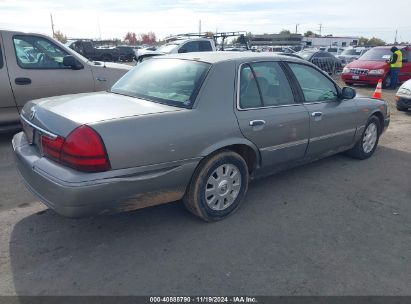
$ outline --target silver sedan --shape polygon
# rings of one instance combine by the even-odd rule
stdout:
[[[48,206],[64,216],[76,217],[122,210],[130,210],[182,199],[189,210],[206,221],[220,220],[233,213],[245,197],[250,179],[269,174],[331,155],[342,152],[359,159],[369,158],[377,147],[379,138],[389,123],[387,104],[382,100],[356,96],[355,90],[348,87],[341,88],[320,70],[311,64],[293,57],[268,54],[212,52],[162,56],[145,61],[124,76],[107,92],[68,95],[31,101],[24,108],[21,115],[24,131],[14,136],[13,145],[18,168],[28,188]]]

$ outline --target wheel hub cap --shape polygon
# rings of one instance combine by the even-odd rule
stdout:
[[[378,134],[377,125],[376,127],[375,123],[370,123],[365,131],[363,138],[363,149],[365,153],[369,153],[373,150],[377,140]]]
[[[207,205],[213,210],[220,211],[225,209],[232,205],[237,197],[240,191],[241,187],[241,175],[238,168],[232,164],[223,164],[213,171],[209,177],[205,189],[205,197]]]

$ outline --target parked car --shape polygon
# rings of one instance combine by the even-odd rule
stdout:
[[[89,40],[76,40],[70,41],[66,45],[78,53],[90,60],[98,60],[108,62],[112,62],[119,61],[120,57],[121,50],[115,47],[95,47],[93,41]]]
[[[349,63],[358,59],[370,49],[368,48],[362,47],[358,47],[356,48],[352,48],[344,50],[340,55],[336,56],[336,57],[342,61],[343,65],[345,65]]]
[[[375,151],[380,136],[389,123],[387,103],[381,100],[355,96],[355,90],[349,87],[341,88],[330,78],[315,66],[303,60],[287,56],[236,52],[209,52],[160,56],[143,62],[123,77],[107,92],[63,96],[32,101],[25,106],[21,115],[25,131],[14,135],[13,146],[18,168],[28,188],[48,206],[63,215],[73,217],[139,208],[181,199],[190,211],[206,221],[220,220],[234,212],[246,194],[249,180],[343,151],[359,159],[369,158]]]
[[[214,40],[206,38],[184,38],[182,39],[178,39],[163,45],[153,51],[149,50],[139,50],[137,58],[137,61],[140,62],[149,57],[159,56],[160,55],[181,53],[200,52],[216,51],[216,47],[214,41]]]
[[[358,60],[350,63],[344,67],[341,77],[344,82],[348,85],[359,84],[363,84],[376,85],[381,78],[383,81],[383,88],[389,87],[391,83],[390,70],[390,64],[387,62],[392,54],[390,50],[392,46],[382,46],[380,47],[374,47],[361,56]],[[397,46],[403,53],[403,66],[400,71],[399,76],[399,81],[403,82],[411,78],[411,47]]]
[[[119,61],[126,62],[132,62],[136,57],[135,53],[133,48],[129,46],[118,46],[116,47],[119,52]]]
[[[304,50],[297,53],[297,55],[319,67],[321,69],[331,75],[341,71],[342,69],[342,62],[332,54],[326,51],[316,50]]]
[[[334,46],[336,47],[320,47],[319,49],[320,51],[324,51],[332,54],[335,56],[336,56],[342,53],[346,48],[344,47],[340,47]]]
[[[397,110],[402,111],[406,111],[411,109],[411,79],[402,84],[398,90],[396,94],[396,106]]]
[[[7,31],[0,31],[0,132],[10,131],[21,128],[20,123],[19,112],[26,102],[31,99],[67,94],[107,90],[132,67],[120,64],[96,62],[90,61],[50,37],[38,34]]]

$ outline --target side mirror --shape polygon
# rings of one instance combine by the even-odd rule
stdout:
[[[341,95],[342,99],[352,99],[356,96],[356,92],[355,89],[354,89],[350,87],[343,87],[342,90]]]
[[[83,64],[82,66],[80,62],[77,61],[77,60],[74,56],[70,55],[66,55],[68,56],[64,56],[63,61],[63,65],[69,67],[74,70],[78,70],[83,68]]]

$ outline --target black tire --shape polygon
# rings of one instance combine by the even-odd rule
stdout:
[[[391,83],[391,77],[389,73],[384,79],[382,83],[382,88],[384,88],[385,89],[390,87]]]
[[[101,58],[102,61],[107,62],[111,62],[112,60],[112,56],[108,54],[103,54]]]
[[[183,199],[184,204],[189,211],[195,215],[208,222],[218,221],[223,219],[235,212],[238,208],[246,193],[248,188],[249,176],[247,164],[241,156],[234,152],[224,150],[207,158],[202,161],[194,173],[192,179]],[[223,165],[231,165],[231,169],[238,169],[237,173],[241,176],[236,196],[232,203],[228,203],[224,210],[213,210],[207,202],[207,200],[210,200],[210,196],[206,198],[206,187],[210,186],[209,180],[215,171]],[[226,202],[225,198],[216,195],[216,199],[219,199],[223,200],[223,207]],[[228,188],[226,192],[232,194],[231,188]],[[229,171],[228,174],[231,175],[234,171]],[[216,189],[220,190],[220,185]],[[223,180],[219,183],[222,184]]]
[[[371,116],[368,121],[360,138],[353,148],[347,151],[346,152],[347,155],[354,158],[362,160],[371,157],[372,155],[375,151],[377,147],[381,133],[381,125],[379,119],[375,116]],[[373,124],[375,125],[377,130],[377,135],[375,143],[373,147],[370,151],[366,151],[365,152],[363,143],[367,128],[372,124]]]
[[[398,106],[396,107],[398,111],[400,111],[404,112],[408,111],[408,108],[405,108],[399,107]]]

